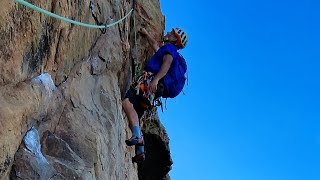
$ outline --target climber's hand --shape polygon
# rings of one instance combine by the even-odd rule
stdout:
[[[155,93],[157,89],[158,81],[157,79],[153,79],[150,83],[148,89],[149,87],[149,92],[151,93]]]

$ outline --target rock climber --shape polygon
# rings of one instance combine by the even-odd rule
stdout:
[[[180,57],[177,51],[184,48],[188,41],[187,34],[182,29],[178,28],[174,28],[164,36],[163,40],[163,44],[160,48],[157,42],[149,33],[145,28],[140,28],[139,31],[142,35],[146,37],[148,41],[155,53],[151,58],[145,67],[143,75],[137,78],[136,82],[133,82],[130,88],[126,93],[125,97],[122,101],[122,106],[126,114],[129,121],[129,125],[132,133],[132,137],[124,142],[129,146],[135,146],[135,151],[136,155],[132,159],[133,162],[141,162],[145,160],[144,143],[142,133],[140,129],[139,120],[147,109],[152,105],[152,101],[157,98],[161,96],[165,93],[168,88],[164,88],[163,84],[163,80],[166,75],[170,73],[170,70],[177,66],[177,63],[175,63]]]

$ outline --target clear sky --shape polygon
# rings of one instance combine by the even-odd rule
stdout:
[[[162,11],[166,18],[166,31],[175,26],[183,28],[189,34],[189,43],[185,49],[181,51],[188,63],[189,84],[185,89],[185,95],[180,95],[175,99],[167,99],[167,110],[160,114],[161,119],[166,128],[170,138],[170,146],[174,164],[170,175],[173,180],[320,180],[320,0],[265,0],[261,1],[245,0],[240,1],[230,0],[210,0],[196,1],[174,0],[160,0]]]

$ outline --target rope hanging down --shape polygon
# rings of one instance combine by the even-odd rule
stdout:
[[[133,22],[134,28],[133,26],[134,34],[134,47],[135,45],[134,52],[134,56],[132,58],[132,78],[135,78],[136,76],[139,72],[136,71],[140,71],[137,68],[137,64],[135,63],[135,59],[133,58],[137,58],[138,51],[137,48],[137,35],[136,22],[136,18],[135,20],[136,12],[137,12],[136,10],[133,14]],[[136,2],[137,1],[133,0],[133,9],[137,8],[136,7]]]
[[[34,10],[47,15],[54,18],[67,22],[77,25],[90,28],[107,28],[115,25],[119,23],[129,16],[132,13],[133,9],[130,10],[129,13],[119,20],[113,23],[104,25],[99,25],[101,26],[95,25],[87,24],[79,22],[63,17],[40,8],[23,0],[15,0],[16,2],[21,4]]]

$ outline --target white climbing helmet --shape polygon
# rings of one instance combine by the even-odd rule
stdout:
[[[178,38],[177,45],[180,49],[183,49],[186,45],[188,41],[188,38],[186,32],[179,28],[173,28],[173,32],[174,31],[177,38]]]

